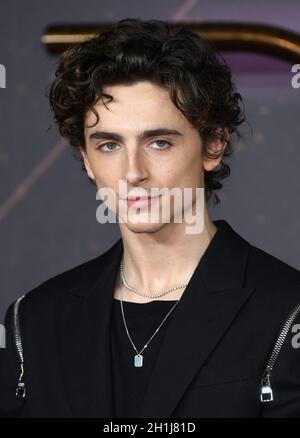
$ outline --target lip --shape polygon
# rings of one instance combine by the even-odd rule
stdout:
[[[158,200],[160,196],[156,196],[152,197],[150,196],[146,197],[145,196],[138,198],[139,197],[133,198],[128,198],[124,200],[127,204],[129,207],[133,205],[138,208],[143,208],[148,206],[152,204]]]

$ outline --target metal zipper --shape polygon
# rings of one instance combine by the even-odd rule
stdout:
[[[281,350],[287,335],[293,322],[300,310],[300,304],[298,304],[289,315],[283,326],[275,344],[266,367],[261,381],[260,394],[260,398],[261,402],[269,402],[273,401],[273,392],[271,384],[271,379],[272,371],[278,356]]]
[[[20,363],[21,372],[19,378],[16,389],[16,398],[24,398],[26,393],[26,389],[25,384],[23,380],[24,372],[24,361],[22,343],[20,328],[19,317],[19,307],[20,301],[26,296],[24,295],[18,298],[14,304],[13,311],[13,320],[12,318],[14,336],[17,353]]]

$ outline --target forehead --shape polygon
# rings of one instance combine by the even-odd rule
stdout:
[[[93,127],[86,127],[96,122],[96,116],[90,111],[87,113],[85,121],[85,132],[89,134],[94,127],[117,128],[124,131],[133,129],[138,130],[150,128],[154,125],[162,125],[184,129],[188,127],[188,121],[185,117],[171,101],[169,93],[167,89],[160,87],[148,81],[143,81],[128,85],[116,85],[104,87],[103,92],[113,96],[112,102],[105,96],[99,100],[94,107],[99,115],[99,123]]]

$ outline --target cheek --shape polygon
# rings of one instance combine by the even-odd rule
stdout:
[[[119,177],[118,170],[114,167],[112,172],[112,170],[111,166],[107,165],[102,161],[99,160],[99,159],[95,159],[91,161],[91,167],[94,174],[97,185],[101,187],[113,187],[113,188],[117,186],[119,181]]]
[[[199,152],[199,154],[195,155],[192,159],[188,161],[184,173],[186,182],[190,184],[191,187],[196,186],[198,186],[202,180],[203,169],[202,165],[202,161]]]
[[[98,187],[105,187],[113,189],[117,193],[119,189],[119,179],[111,172],[107,172],[97,173],[96,178],[96,182]]]
[[[203,171],[201,165],[201,161],[197,156],[194,160],[192,159],[185,160],[177,169],[170,170],[169,177],[167,173],[166,176],[172,186],[185,187],[196,187],[201,186],[202,178],[202,173]]]

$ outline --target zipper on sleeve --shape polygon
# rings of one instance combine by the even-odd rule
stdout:
[[[24,362],[22,342],[21,335],[19,317],[19,307],[20,301],[24,298],[25,294],[19,298],[15,301],[13,308],[13,316],[12,321],[15,344],[16,349],[20,364],[20,368],[21,370],[18,382],[16,388],[16,398],[24,398],[26,393],[26,389],[25,384],[23,379],[24,375]]]
[[[298,304],[289,315],[282,328],[274,346],[267,364],[262,377],[261,381],[260,392],[260,398],[261,402],[273,402],[273,392],[271,383],[272,371],[278,356],[281,350],[287,335],[289,332],[292,325],[300,310],[300,304]]]

